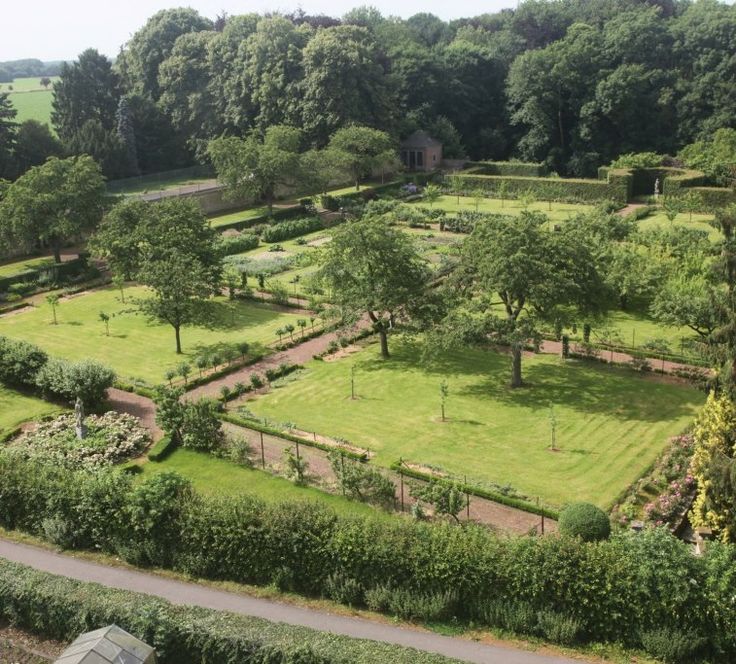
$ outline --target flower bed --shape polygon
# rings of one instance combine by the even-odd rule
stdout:
[[[84,419],[87,430],[86,437],[80,441],[76,435],[74,414],[64,414],[48,422],[40,423],[37,428],[22,435],[11,443],[10,448],[27,457],[41,457],[45,460],[53,460],[72,469],[81,465],[88,467],[97,467],[117,463],[138,455],[150,442],[150,438],[146,430],[141,427],[137,418],[127,414],[116,413],[111,411],[99,416],[91,415]]]
[[[666,525],[672,528],[676,528],[690,505],[696,489],[696,483],[689,471],[690,459],[693,453],[693,435],[686,434],[672,438],[668,447],[649,472],[632,486],[625,500],[614,509],[614,520],[623,526],[629,525],[631,521],[638,518],[649,524],[657,526]]]

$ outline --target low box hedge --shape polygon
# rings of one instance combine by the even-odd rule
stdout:
[[[391,469],[406,476],[427,482],[432,481],[458,485],[463,492],[511,507],[556,520],[559,518],[559,512],[550,508],[538,505],[522,499],[510,496],[482,487],[460,482],[423,472],[406,466],[399,462],[395,462],[391,465]]]
[[[0,559],[0,619],[41,637],[70,642],[82,633],[103,627],[113,623],[155,648],[159,664],[183,664],[189,662],[204,664],[222,664],[228,662],[247,664],[372,664],[376,662],[393,662],[397,664],[450,664],[457,661],[434,654],[372,641],[357,639],[254,617],[190,606],[179,606],[154,596],[114,589],[42,572]]]
[[[342,451],[345,456],[359,461],[364,462],[368,460],[368,453],[359,453],[333,446],[327,445],[311,439],[289,433],[263,424],[257,421],[240,417],[231,413],[225,412],[220,415],[221,419],[232,424],[286,440],[322,450],[327,452]]]
[[[172,434],[165,434],[161,439],[152,446],[147,455],[150,461],[155,462],[161,462],[171,454],[178,446],[176,439]]]

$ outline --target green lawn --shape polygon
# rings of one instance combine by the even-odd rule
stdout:
[[[669,437],[678,434],[692,419],[704,400],[703,394],[691,388],[642,377],[630,371],[572,360],[563,365],[555,356],[533,356],[524,359],[524,376],[529,386],[519,390],[508,389],[510,358],[495,352],[470,349],[445,354],[424,368],[418,360],[420,349],[415,343],[393,338],[391,361],[380,361],[376,344],[346,359],[334,362],[311,361],[302,377],[248,403],[257,415],[295,423],[299,428],[339,437],[374,450],[378,464],[387,465],[401,458],[441,467],[476,480],[511,485],[523,492],[557,506],[573,500],[587,500],[607,507],[621,490],[637,479],[662,449]],[[443,378],[449,380],[448,422],[440,423],[439,385]],[[550,405],[554,406],[559,453],[550,451]],[[349,400],[351,366],[355,365],[358,400]]]
[[[268,210],[267,206],[258,206],[260,207],[249,208],[235,212],[227,213],[210,217],[210,223],[211,227],[215,228],[235,222],[247,220],[264,215]]]
[[[54,264],[54,260],[53,257],[38,257],[34,258],[27,258],[9,263],[0,264],[0,277],[6,277],[11,276],[46,266],[50,266]]]
[[[37,398],[24,395],[20,393],[0,385],[0,434],[11,431],[22,423],[36,420],[44,416],[60,411],[60,407]]]
[[[46,90],[40,83],[40,77],[17,79],[11,83],[0,84],[0,92],[10,92],[9,98],[17,112],[16,121],[21,122],[31,119],[50,124],[50,120],[53,95],[51,84]],[[58,77],[51,77],[52,82],[58,79]],[[9,85],[13,88],[11,92]]]
[[[690,222],[690,214],[684,213],[677,216],[674,222],[670,222],[667,218],[663,211],[642,219],[638,223],[640,228],[644,229],[651,228],[687,227],[688,228],[706,231],[712,241],[719,241],[722,237],[720,232],[709,223],[714,219],[714,215],[704,214],[693,214]]]
[[[122,377],[142,379],[153,384],[163,382],[166,370],[186,361],[190,362],[203,351],[242,341],[263,345],[276,340],[275,330],[290,321],[294,324],[299,316],[283,313],[268,305],[240,301],[233,303],[221,298],[209,301],[205,314],[206,326],[188,326],[182,329],[183,356],[176,356],[173,327],[151,323],[137,311],[132,301],[145,295],[145,288],[129,286],[126,290],[126,304],[122,304],[118,290],[108,288],[85,293],[62,301],[57,308],[58,325],[52,325],[52,309],[45,303],[34,309],[0,318],[0,334],[36,343],[52,355],[73,359],[94,358],[110,366]],[[105,327],[98,317],[101,311],[111,316],[109,337],[105,335]]]
[[[590,205],[563,203],[551,203],[551,211],[547,202],[540,201],[529,205],[527,209],[535,211],[540,211],[547,215],[552,222],[559,222],[564,221],[577,214],[587,212],[594,208]],[[525,209],[518,200],[511,200],[501,201],[500,199],[484,198],[480,202],[477,208],[479,212],[518,215]],[[461,210],[473,211],[477,210],[473,198],[460,196],[458,206],[458,197],[446,195],[441,197],[432,207],[445,209],[448,213],[455,214]],[[420,200],[416,204],[425,206],[425,202]]]
[[[144,475],[151,475],[165,471],[174,471],[191,480],[198,491],[207,494],[234,494],[246,492],[255,494],[267,502],[276,502],[288,500],[314,501],[322,503],[344,514],[356,514],[388,519],[391,515],[359,502],[351,501],[340,496],[329,494],[313,487],[300,487],[287,480],[256,469],[248,469],[237,465],[229,461],[203,453],[185,449],[178,449],[163,461],[156,463],[150,462],[143,465]]]

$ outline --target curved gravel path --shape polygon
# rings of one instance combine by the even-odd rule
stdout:
[[[179,605],[192,605],[263,618],[272,621],[307,627],[325,632],[405,646],[479,664],[573,664],[576,660],[513,649],[496,645],[488,645],[460,638],[447,637],[434,633],[320,611],[210,588],[193,583],[182,582],[135,570],[107,566],[39,548],[0,539],[0,557],[43,571],[87,582],[93,582],[109,587],[157,596]]]

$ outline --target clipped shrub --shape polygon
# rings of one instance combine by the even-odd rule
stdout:
[[[286,240],[310,233],[319,230],[323,228],[323,223],[321,217],[307,217],[300,219],[296,219],[282,222],[264,229],[261,236],[264,242],[272,243]]]
[[[150,461],[157,462],[163,461],[166,458],[176,449],[177,445],[175,437],[170,434],[166,434],[157,442],[153,445],[147,455]]]
[[[244,232],[236,235],[228,236],[221,236],[219,240],[219,247],[220,251],[223,256],[240,253],[257,248],[260,242],[258,235],[252,232]]]
[[[561,511],[558,525],[560,533],[571,536],[579,537],[588,542],[604,540],[610,536],[611,530],[609,516],[602,510],[593,504],[581,502],[572,504]]]

